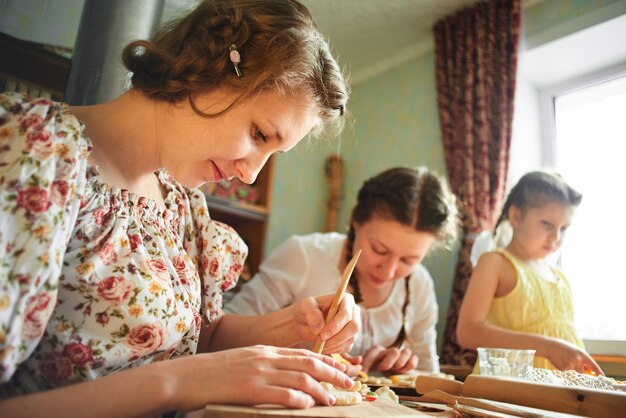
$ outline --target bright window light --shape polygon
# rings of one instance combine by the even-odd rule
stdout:
[[[606,340],[626,340],[625,306],[626,302],[626,190],[626,75],[622,77],[557,96],[554,103],[556,136],[556,167],[574,187],[583,193],[583,200],[574,217],[565,239],[561,253],[561,263],[573,291],[577,327],[583,339]]]

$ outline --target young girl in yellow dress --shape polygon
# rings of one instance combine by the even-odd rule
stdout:
[[[457,329],[457,339],[462,346],[474,349],[478,347],[495,347],[536,350],[534,367],[564,370],[588,371],[602,373],[598,365],[584,349],[583,344],[574,327],[574,309],[571,291],[564,274],[547,260],[548,256],[560,248],[566,231],[570,225],[575,208],[581,203],[582,195],[567,184],[559,174],[545,171],[534,171],[523,176],[509,194],[495,229],[503,222],[508,221],[513,231],[510,243],[505,247],[483,254],[475,267],[461,308]]]

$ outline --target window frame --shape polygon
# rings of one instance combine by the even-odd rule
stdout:
[[[555,101],[558,96],[574,92],[626,76],[626,62],[588,74],[539,90],[540,122],[541,136],[543,140],[541,144],[542,162],[545,167],[556,169],[557,151]],[[626,357],[626,340],[614,340],[584,339],[585,346],[589,353],[595,355],[608,355]]]

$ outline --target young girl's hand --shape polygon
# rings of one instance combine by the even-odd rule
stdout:
[[[548,352],[547,358],[551,361],[556,368],[560,370],[574,370],[580,373],[584,372],[587,370],[597,375],[604,375],[603,371],[595,361],[588,353],[571,343],[560,339],[552,339]]]
[[[344,353],[350,351],[356,339],[360,326],[360,309],[351,294],[346,292],[334,318],[326,324],[325,318],[332,302],[334,295],[327,295],[314,298],[310,297],[302,300],[292,305],[295,320],[300,335],[303,340],[315,343],[319,335],[326,340],[323,353]]]
[[[406,348],[401,349],[395,348],[385,348],[379,345],[374,345],[364,356],[362,365],[363,371],[367,373],[371,370],[375,370],[383,372],[389,372],[395,374],[402,374],[417,367],[418,361],[417,356],[412,353],[412,351]]]
[[[318,381],[330,382],[336,387],[350,389],[354,382],[343,372],[346,366],[329,356],[318,355],[307,350],[282,348],[263,346],[254,346],[186,357],[170,362],[178,364],[176,370],[181,372],[175,374],[174,395],[179,398],[178,409],[188,411],[201,408],[208,403],[220,403],[246,405],[269,404],[283,405],[292,408],[306,408],[318,403],[324,405],[333,405],[335,401]]]

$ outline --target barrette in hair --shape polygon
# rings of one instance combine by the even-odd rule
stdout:
[[[234,66],[235,72],[238,77],[241,77],[242,75],[241,69],[240,69],[238,64],[241,62],[241,58],[239,53],[235,44],[231,44],[229,48],[230,52],[229,57]]]

